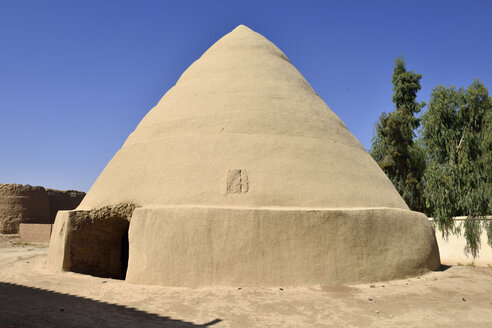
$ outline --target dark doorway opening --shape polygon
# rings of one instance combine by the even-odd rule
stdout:
[[[128,264],[129,248],[128,235],[129,223],[128,219],[117,216],[99,216],[95,217],[89,212],[79,211],[75,220],[76,228],[72,231],[71,246],[71,262],[70,271],[106,278],[121,279],[125,279]]]
[[[121,255],[120,259],[121,267],[121,279],[125,280],[128,266],[129,252],[129,245],[128,232],[128,228],[123,235],[121,239]]]

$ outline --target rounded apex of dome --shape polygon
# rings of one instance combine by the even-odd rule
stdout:
[[[241,24],[239,25],[235,28],[234,29],[232,32],[254,32],[254,31],[245,25]]]

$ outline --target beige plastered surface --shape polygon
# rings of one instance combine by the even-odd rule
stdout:
[[[492,249],[488,243],[488,238],[485,230],[481,232],[480,241],[479,253],[474,257],[466,248],[466,241],[463,232],[464,227],[460,235],[451,234],[445,235],[440,231],[436,231],[436,237],[439,248],[441,260],[442,264],[449,265],[472,265],[484,267],[492,267]],[[461,226],[467,217],[455,217],[455,227]],[[492,220],[492,217],[488,217],[488,220]]]
[[[272,286],[276,285],[299,286],[318,284],[338,284],[352,282],[368,282],[405,277],[440,268],[439,255],[433,231],[426,217],[420,213],[397,209],[303,209],[297,208],[268,209],[201,207],[180,207],[137,208],[132,216],[129,231],[129,260],[126,278],[128,282],[172,286],[185,286],[190,287],[215,285]],[[54,226],[47,265],[54,271],[70,270],[70,246],[72,221],[69,210],[60,213]]]
[[[299,72],[276,46],[261,35],[241,25],[215,43],[183,73],[176,84],[142,120],[100,175],[78,208],[84,210],[122,203],[133,203],[141,206],[182,205],[227,206],[284,206],[337,208],[358,207],[384,207],[408,209],[388,178],[338,117],[315,92]],[[238,194],[227,194],[227,175],[233,169],[248,172],[249,191]]]

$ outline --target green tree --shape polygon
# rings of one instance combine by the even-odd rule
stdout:
[[[485,168],[486,180],[485,184],[486,196],[488,200],[489,204],[488,215],[492,214],[492,110],[488,110],[487,116],[485,120],[486,124],[484,131],[484,137],[482,145],[483,157],[483,167]],[[490,222],[486,226],[489,245],[492,245],[492,221],[488,221]],[[489,98],[489,102],[492,103],[492,98]]]
[[[404,57],[398,57],[395,61],[395,65],[392,80],[394,94],[392,98],[395,107],[395,111],[388,113],[383,112],[376,124],[376,134],[372,141],[370,153],[390,179],[400,194],[412,210],[425,211],[425,203],[422,198],[423,190],[421,182],[425,167],[425,157],[420,144],[414,142],[415,130],[420,126],[420,121],[415,115],[425,106],[425,102],[417,103],[417,93],[421,88],[420,84],[421,74],[406,70]]]
[[[429,213],[433,216],[441,230],[446,234],[450,232],[459,233],[461,226],[456,232],[454,225],[453,216],[467,216],[464,225],[464,235],[467,241],[467,250],[476,255],[480,241],[480,234],[484,225],[491,231],[490,227],[485,224],[484,216],[490,212],[490,168],[487,163],[490,159],[490,122],[487,128],[492,109],[492,103],[486,87],[476,79],[468,89],[461,88],[457,90],[453,87],[448,88],[441,86],[436,87],[433,91],[428,109],[422,117],[422,140],[427,158],[427,167],[424,174],[425,196]]]

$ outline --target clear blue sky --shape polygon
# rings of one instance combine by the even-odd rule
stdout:
[[[104,167],[143,117],[175,83],[183,71],[218,39],[240,24],[244,24],[267,37],[284,52],[328,105],[345,123],[367,150],[370,146],[374,125],[382,111],[393,111],[391,78],[394,60],[399,55],[406,56],[407,68],[423,74],[420,100],[428,101],[432,88],[440,84],[466,87],[477,77],[487,86],[492,86],[492,1],[202,1],[48,1],[0,0],[0,182],[41,185],[54,188],[88,190]]]

